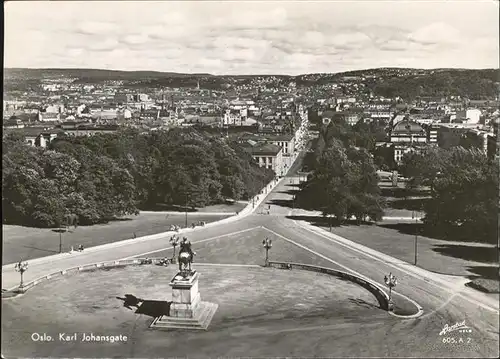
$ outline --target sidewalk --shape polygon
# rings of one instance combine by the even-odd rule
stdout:
[[[189,217],[196,216],[229,216],[237,214],[236,210],[235,212],[187,212]],[[171,215],[184,216],[186,212],[170,211],[140,211],[140,213],[149,214],[158,214]]]

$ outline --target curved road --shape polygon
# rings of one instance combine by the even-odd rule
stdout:
[[[318,255],[332,263],[332,267],[347,270],[370,279],[383,287],[383,277],[391,271],[398,279],[395,300],[398,300],[398,294],[411,298],[424,308],[424,315],[415,319],[401,319],[388,316],[387,322],[363,340],[363,344],[374,348],[373,355],[380,356],[421,356],[498,357],[499,332],[498,311],[498,302],[484,294],[464,286],[464,278],[450,277],[432,273],[358,245],[319,229],[311,227],[308,223],[287,218],[294,211],[289,208],[271,204],[271,211],[269,215],[263,214],[273,200],[289,200],[293,197],[287,192],[291,181],[297,183],[298,177],[290,175],[281,182],[268,196],[265,201],[248,216],[236,221],[190,232],[189,237],[196,248],[195,242],[263,226],[271,238],[280,238]],[[149,254],[158,253],[170,247],[168,243],[169,235],[162,238],[128,244],[110,249],[105,247],[69,256],[53,256],[30,262],[29,270],[25,274],[25,281],[29,281],[50,273],[70,267]],[[2,268],[2,288],[9,288],[18,284],[19,274],[15,272],[12,265],[7,265]],[[471,331],[466,333],[455,331],[443,335],[439,335],[445,325],[449,326],[464,321]],[[293,173],[296,167],[289,172]]]

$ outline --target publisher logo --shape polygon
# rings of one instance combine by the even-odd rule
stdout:
[[[463,322],[457,322],[454,324],[450,326],[446,323],[445,325],[439,334],[440,336],[445,335],[449,333],[459,331],[457,332],[464,333],[468,333],[472,332],[472,328],[471,330],[465,323],[465,321],[461,321]]]

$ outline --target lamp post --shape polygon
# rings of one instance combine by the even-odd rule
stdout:
[[[59,244],[59,253],[62,253],[62,230],[63,229],[59,228],[59,241],[60,239]]]
[[[24,272],[27,271],[28,267],[28,263],[21,260],[19,262],[15,264],[15,271],[19,272],[20,274],[20,283],[19,290],[21,293],[24,292],[24,288],[23,277]]]
[[[176,247],[179,243],[179,237],[175,235],[173,235],[170,239],[169,241],[173,247],[173,251],[172,262],[173,263],[175,264],[176,260],[175,261]]]
[[[412,211],[412,218],[416,219],[415,220],[415,225],[416,223],[415,230],[414,249],[414,263],[415,267],[417,265],[418,241],[418,226],[417,228],[418,222],[418,216],[417,218],[418,213],[416,211]]]
[[[187,191],[185,194],[185,228],[189,227],[188,226],[188,214],[187,210],[188,196]]]
[[[272,247],[272,240],[267,237],[262,242],[264,247],[266,251],[265,264],[266,268],[269,264],[268,255],[269,248],[270,250]]]
[[[385,284],[389,287],[389,311],[391,311],[393,310],[393,306],[394,304],[392,300],[392,288],[396,286],[397,284],[397,278],[391,273],[389,273],[389,275],[384,276],[384,280]]]

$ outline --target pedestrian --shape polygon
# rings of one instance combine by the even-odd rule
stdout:
[[[133,238],[135,239],[137,237],[135,231],[133,234]]]

